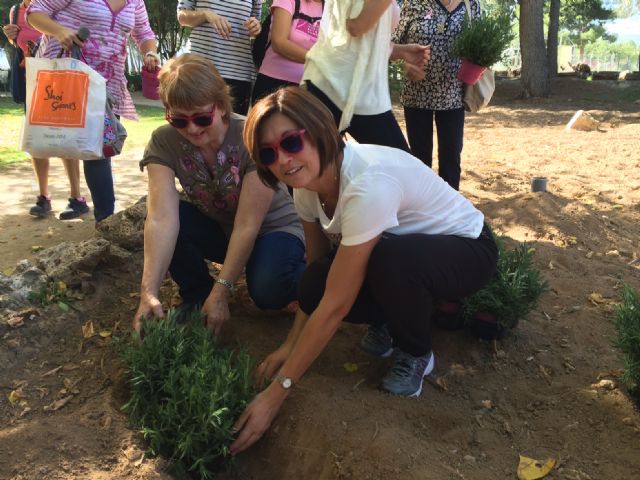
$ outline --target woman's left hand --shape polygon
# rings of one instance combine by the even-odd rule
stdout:
[[[272,383],[269,387],[259,394],[253,400],[241,415],[233,427],[233,432],[239,432],[238,436],[234,442],[230,445],[230,454],[236,455],[248,448],[261,438],[264,433],[270,426],[287,395],[287,390],[283,389],[278,383]]]
[[[156,53],[154,52],[148,52],[144,55],[143,59],[144,63],[144,67],[149,71],[155,71],[155,70],[159,65],[159,60]]]
[[[244,24],[245,28],[248,30],[249,36],[253,38],[260,34],[261,30],[261,24],[259,20],[254,17],[251,17],[245,21]]]

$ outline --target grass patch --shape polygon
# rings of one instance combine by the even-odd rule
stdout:
[[[130,390],[130,400],[121,408],[128,413],[131,423],[142,432],[149,445],[151,455],[160,455],[168,460],[174,473],[208,480],[231,463],[228,447],[235,437],[231,429],[235,421],[255,394],[252,378],[253,365],[248,355],[221,346],[203,325],[201,313],[192,314],[187,324],[176,324],[176,311],[170,311],[163,321],[147,320],[144,324],[144,341],[140,342],[139,336],[135,333],[130,341],[120,345],[121,354],[127,369],[126,377]]]
[[[0,168],[16,163],[29,160],[29,155],[19,149],[19,141],[24,115],[23,105],[16,104],[8,97],[0,97],[0,134]],[[163,108],[147,106],[138,106],[139,121],[123,120],[124,125],[128,132],[123,151],[125,155],[130,151],[144,148],[149,140],[153,131],[165,123]]]
[[[624,369],[623,378],[630,392],[636,396],[640,396],[640,295],[630,287],[625,285],[622,292],[622,302],[616,309],[615,326],[618,334],[615,344],[622,352],[624,361]]]

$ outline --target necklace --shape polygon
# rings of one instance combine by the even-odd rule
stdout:
[[[443,4],[445,7],[449,7],[452,3],[453,0],[448,0],[448,2],[447,3],[443,3]]]

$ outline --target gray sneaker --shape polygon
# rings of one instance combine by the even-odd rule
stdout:
[[[51,205],[51,201],[46,197],[40,194],[37,198],[36,203],[30,210],[30,215],[37,217],[45,217],[52,211]]]
[[[370,325],[367,332],[361,340],[360,345],[361,349],[370,354],[382,357],[389,357],[393,351],[392,343],[392,339],[385,324],[378,326]]]
[[[403,396],[416,397],[421,394],[424,377],[431,373],[434,367],[435,359],[432,351],[421,357],[415,357],[400,350],[392,368],[388,374],[382,379],[382,389],[393,394]]]
[[[76,199],[77,198],[70,198],[67,207],[59,215],[60,220],[67,220],[76,218],[88,212],[89,212],[89,208],[84,197]]]

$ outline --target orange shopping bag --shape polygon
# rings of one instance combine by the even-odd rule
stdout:
[[[27,58],[26,67],[26,84],[27,92],[26,105],[27,113],[24,124],[21,143],[22,149],[37,158],[56,157],[75,159],[95,159],[103,157],[103,137],[106,91],[105,79],[83,62],[73,58],[46,59],[42,58]]]

